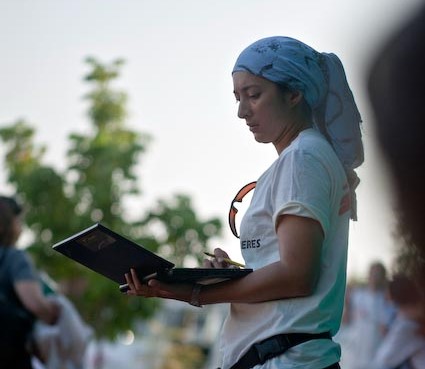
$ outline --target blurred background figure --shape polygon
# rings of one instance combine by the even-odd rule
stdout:
[[[380,262],[375,262],[370,265],[367,283],[365,286],[359,285],[348,286],[346,296],[343,319],[343,327],[341,333],[338,337],[342,347],[342,363],[341,367],[345,369],[370,369],[373,358],[395,315],[395,310],[393,304],[389,302],[386,296],[387,282],[388,284],[386,267]]]
[[[55,325],[48,325],[41,321],[37,321],[34,328],[33,334],[37,347],[38,353],[38,357],[43,365],[39,365],[33,369],[43,368],[48,369],[83,369],[85,364],[87,349],[93,335],[93,330],[82,319],[79,313],[71,301],[65,296],[57,292],[52,297],[60,306],[60,315]],[[35,359],[32,364],[35,364]]]
[[[423,343],[425,332],[425,232],[423,225],[423,214],[425,206],[425,178],[422,174],[425,166],[424,138],[425,134],[425,67],[425,4],[421,4],[413,13],[409,19],[391,34],[372,60],[367,76],[368,90],[375,117],[375,125],[377,137],[392,177],[395,196],[398,225],[397,231],[401,244],[396,264],[396,270],[403,270],[408,276],[396,276],[390,287],[390,294],[399,307],[400,313],[378,353],[376,361],[385,368],[392,368],[396,364],[401,368],[425,368]]]
[[[425,152],[424,148],[425,130],[425,49],[424,45],[425,35],[425,7],[423,3],[401,27],[389,36],[385,43],[372,60],[367,77],[368,90],[375,118],[375,126],[378,142],[381,148],[392,177],[395,196],[398,225],[398,233],[402,245],[398,259],[398,269],[411,272],[411,277],[416,280],[424,294],[425,276],[425,235],[424,220],[425,198],[425,178],[423,174],[425,167]]]
[[[389,285],[388,293],[390,298],[398,308],[398,312],[396,318],[379,347],[373,362],[372,368],[381,369],[416,369],[425,368],[425,335],[423,323],[424,314],[423,307],[423,297],[419,286],[404,274],[397,274],[393,278]]]
[[[35,320],[39,319],[48,324],[53,324],[57,321],[60,310],[58,304],[44,297],[36,271],[26,252],[16,248],[16,243],[21,233],[22,222],[21,217],[23,210],[20,204],[13,198],[5,196],[0,196],[0,328],[0,362],[2,367],[23,369],[32,368],[31,361],[31,354],[29,349],[30,337]]]

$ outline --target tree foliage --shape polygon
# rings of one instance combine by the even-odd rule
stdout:
[[[153,230],[157,229],[156,238],[161,239],[161,244],[158,245],[159,251],[178,266],[183,266],[192,262],[198,264],[203,260],[203,251],[208,240],[219,232],[221,225],[218,219],[214,219],[206,221],[199,220],[192,206],[190,197],[183,195],[178,195],[171,201],[159,200],[154,210],[148,212],[142,223],[145,229]]]
[[[98,337],[111,338],[131,327],[136,320],[150,317],[159,302],[153,299],[129,298],[121,294],[114,283],[54,252],[51,248],[52,244],[77,232],[96,222],[102,222],[118,232],[126,235],[153,251],[173,259],[176,264],[184,265],[189,254],[201,255],[211,238],[220,234],[221,224],[218,219],[200,220],[194,210],[189,196],[180,194],[169,200],[159,200],[155,209],[148,209],[135,220],[130,221],[124,206],[124,198],[140,194],[140,185],[135,170],[150,141],[149,135],[133,131],[126,126],[127,113],[126,108],[127,94],[111,87],[111,83],[118,77],[123,61],[117,60],[108,65],[91,58],[87,58],[90,70],[84,80],[93,87],[85,97],[89,104],[88,113],[90,129],[88,134],[74,133],[69,136],[70,145],[67,155],[67,164],[64,170],[60,171],[43,163],[46,146],[35,144],[35,130],[25,121],[20,120],[0,129],[0,136],[6,150],[5,161],[8,181],[15,189],[26,207],[26,224],[33,237],[29,250],[38,266],[56,280],[72,300],[87,322],[94,327]]]

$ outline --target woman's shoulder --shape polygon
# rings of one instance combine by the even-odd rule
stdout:
[[[299,160],[303,161],[307,157],[312,157],[321,162],[324,161],[333,165],[339,161],[331,145],[322,134],[315,129],[311,128],[303,131],[298,135],[286,149],[282,152],[277,161],[286,161],[289,157],[293,160]]]
[[[302,149],[308,151],[316,151],[317,149],[326,150],[333,150],[331,145],[323,135],[317,130],[313,128],[310,128],[303,131],[299,134],[297,138],[294,142],[295,143],[294,147],[298,149]]]
[[[15,247],[1,247],[0,254],[1,259],[3,264],[4,263],[12,269],[32,268],[33,267],[31,259],[25,250],[19,249]]]
[[[25,280],[36,280],[37,278],[36,271],[33,264],[31,259],[25,250],[14,248],[16,247],[0,247],[0,257],[1,261],[0,263],[6,277],[6,278],[14,283],[18,281]]]
[[[26,258],[26,254],[24,250],[16,248],[17,247],[0,247],[0,257],[5,258],[3,259]]]

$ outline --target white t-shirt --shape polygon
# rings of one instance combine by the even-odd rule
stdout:
[[[279,215],[290,214],[316,219],[321,225],[324,233],[324,239],[321,256],[320,277],[314,293],[307,297],[285,299],[260,303],[237,303],[231,304],[229,315],[225,321],[221,343],[221,351],[223,356],[222,369],[230,368],[254,343],[277,334],[298,332],[313,333],[329,332],[333,335],[338,331],[342,313],[346,280],[346,267],[350,205],[350,195],[345,173],[341,164],[332,148],[319,132],[313,129],[308,129],[301,132],[289,147],[285,149],[271,166],[258,180],[250,205],[241,223],[240,240],[242,254],[248,267],[255,270],[279,260],[278,240],[275,230],[275,222]],[[327,339],[309,341],[292,348],[282,355],[254,368],[297,368],[316,369],[325,367],[339,361],[340,355],[339,344]]]

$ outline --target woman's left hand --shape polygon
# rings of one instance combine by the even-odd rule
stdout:
[[[180,300],[181,301],[189,302],[190,300],[193,286],[190,284],[170,284],[161,282],[155,279],[151,279],[146,283],[142,283],[139,279],[134,269],[130,269],[130,273],[125,273],[125,277],[129,287],[127,294],[134,296],[142,296],[147,298],[152,297]]]

